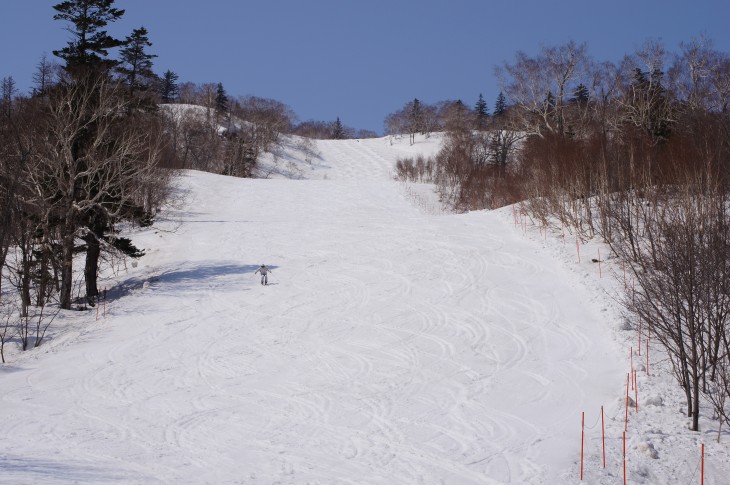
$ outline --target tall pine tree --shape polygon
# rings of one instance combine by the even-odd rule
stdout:
[[[124,43],[124,47],[120,51],[120,62],[116,70],[120,75],[127,86],[131,96],[140,91],[147,91],[152,85],[156,77],[152,69],[152,60],[158,56],[146,53],[145,48],[153,46],[148,37],[148,32],[143,26],[132,31],[131,35],[127,37]]]
[[[333,133],[332,135],[333,139],[344,139],[345,137],[345,132],[342,124],[339,117],[338,116],[333,126]]]
[[[112,7],[114,0],[66,0],[53,7],[58,13],[53,16],[54,20],[64,20],[72,23],[73,27],[68,29],[73,37],[63,49],[53,51],[52,53],[66,62],[65,69],[73,76],[85,75],[88,70],[97,72],[106,73],[118,63],[108,58],[109,50],[123,45],[123,41],[116,39],[103,30],[106,25],[119,19],[124,15],[125,10]]]
[[[506,100],[504,94],[500,91],[495,104],[494,112],[494,116],[497,117],[503,115],[506,111]]]
[[[149,134],[142,131],[139,121],[120,116],[120,109],[130,105],[111,78],[111,70],[120,63],[108,58],[109,50],[124,45],[104,30],[108,23],[119,20],[125,11],[113,7],[114,0],[67,0],[52,7],[58,12],[53,18],[73,24],[68,29],[73,37],[66,47],[53,53],[66,62],[65,69],[69,76],[50,97],[50,122],[68,131],[68,135],[56,138],[57,165],[47,174],[56,180],[54,202],[63,219],[60,223],[61,245],[61,271],[60,304],[63,309],[70,309],[73,280],[73,262],[77,236],[85,241],[86,261],[84,272],[86,295],[90,302],[98,295],[97,280],[98,266],[103,242],[129,255],[139,255],[136,249],[111,235],[115,220],[139,218],[141,210],[132,196],[147,163],[154,157],[144,146]],[[147,33],[138,30],[135,36],[142,44]]]
[[[179,94],[179,87],[177,83],[179,76],[174,72],[168,69],[163,74],[160,84],[160,96],[163,103],[168,104],[174,102]]]
[[[589,91],[587,87],[582,83],[581,83],[575,88],[573,100],[574,101],[581,105],[585,105],[589,100]]]
[[[484,130],[487,126],[489,114],[487,104],[483,97],[484,96],[480,93],[479,97],[475,105],[475,121],[477,130]]]
[[[218,82],[216,90],[216,96],[215,100],[216,108],[217,113],[224,115],[228,113],[229,109],[229,102],[228,97],[222,83]]]

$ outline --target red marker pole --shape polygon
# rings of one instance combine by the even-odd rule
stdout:
[[[631,383],[632,391],[634,387],[633,374],[634,369],[633,364],[633,346],[631,346],[630,349],[630,369],[632,380],[631,379]]]
[[[580,474],[580,479],[582,482],[583,478],[583,472],[584,450],[584,412],[582,412],[581,434],[581,453]]]
[[[635,287],[634,280],[632,277],[632,304],[636,303],[635,302]]]
[[[704,443],[702,443],[701,448],[701,485],[704,485]]]
[[[601,412],[602,434],[602,447],[603,461],[603,465],[604,469],[606,468],[605,447],[605,431],[604,412],[604,408],[605,407],[601,406]]]
[[[635,384],[634,389],[635,387],[635,410],[637,414],[638,412],[638,383],[636,375],[638,371],[634,370],[634,378]]]
[[[649,375],[649,352],[648,341],[646,341],[646,353],[645,351],[646,357],[646,374]]]
[[[580,263],[580,250],[578,237],[576,237],[576,245],[577,253],[578,263]]]
[[[626,485],[626,433],[624,430],[623,435],[623,479],[624,485]]]
[[[626,394],[625,405],[625,429],[624,433],[627,429],[628,419],[628,409],[629,389],[629,374],[627,374]]]

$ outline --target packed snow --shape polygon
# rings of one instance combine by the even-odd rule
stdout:
[[[452,215],[441,207],[430,186],[405,184],[392,179],[397,157],[436,153],[441,139],[438,135],[409,144],[407,139],[320,141],[303,152],[297,140],[268,160],[267,179],[238,179],[187,171],[177,179],[175,197],[152,228],[128,230],[135,243],[148,253],[137,264],[107,269],[102,282],[109,288],[107,301],[92,310],[61,313],[49,331],[49,342],[24,354],[9,346],[8,363],[0,367],[0,483],[100,483],[545,484],[580,483],[581,417],[585,411],[585,483],[621,483],[626,380],[630,359],[638,370],[627,429],[627,466],[629,483],[699,483],[700,442],[706,445],[705,484],[728,483],[727,441],[716,444],[717,422],[704,415],[701,434],[687,431],[680,396],[659,356],[647,375],[640,355],[628,356],[636,332],[624,320],[612,295],[622,283],[617,263],[605,258],[600,269],[592,260],[601,243],[538,228],[512,208]],[[607,466],[603,469],[600,412],[604,406]],[[267,287],[254,273],[261,263],[272,269]]]

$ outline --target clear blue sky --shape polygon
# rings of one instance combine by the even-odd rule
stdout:
[[[368,0],[116,0],[116,7],[126,9],[125,17],[107,30],[121,39],[139,26],[148,28],[158,74],[169,68],[180,75],[180,81],[222,82],[230,96],[253,95],[276,99],[289,105],[302,121],[310,119],[331,121],[338,117],[348,126],[382,132],[384,117],[415,97],[429,103],[449,99],[460,99],[472,107],[481,92],[492,108],[499,90],[493,67],[513,59],[518,49],[534,55],[542,45],[558,45],[570,40],[587,43],[590,54],[597,60],[618,61],[649,39],[662,39],[670,51],[678,51],[679,43],[706,34],[720,51],[730,52],[730,0],[606,0],[599,2],[588,0],[502,0]],[[0,77],[12,75],[20,89],[29,91],[33,71],[42,54],[63,47],[69,38],[64,22],[51,20],[58,0],[3,0],[0,15]]]

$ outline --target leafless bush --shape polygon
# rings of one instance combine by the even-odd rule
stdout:
[[[396,163],[396,174],[398,179],[402,181],[418,182],[425,183],[430,183],[434,182],[435,176],[435,166],[434,162],[431,158],[427,158],[422,155],[419,155],[414,158],[399,158]]]

